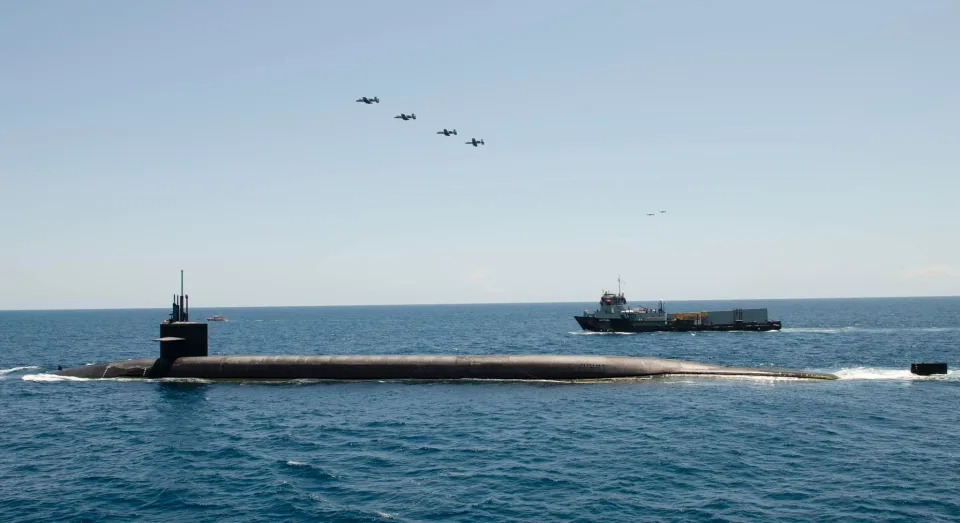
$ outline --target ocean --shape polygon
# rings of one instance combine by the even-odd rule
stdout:
[[[594,334],[581,332],[572,316],[597,303],[193,309],[192,320],[223,313],[230,322],[210,324],[210,354],[585,354],[664,357],[729,365],[786,367],[836,373],[839,381],[750,378],[673,377],[602,382],[404,382],[287,381],[274,383],[147,380],[66,380],[51,375],[55,368],[156,355],[159,326],[168,310],[0,311],[0,520],[297,521],[476,521],[747,520],[816,521],[960,520],[960,373],[960,297],[667,303],[669,311],[765,307],[785,324],[781,332]],[[909,374],[910,362],[947,362],[952,369],[947,376],[920,377]]]

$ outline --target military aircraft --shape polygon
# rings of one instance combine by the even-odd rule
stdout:
[[[660,210],[659,213],[662,214],[666,213],[668,211],[664,210]]]
[[[356,100],[356,102],[361,102],[366,104],[379,103],[380,103],[378,97],[369,98],[367,97],[360,97],[362,98]]]
[[[441,130],[443,131],[439,131],[435,134],[442,134],[446,136],[455,135],[457,135],[457,131],[455,129],[450,131],[446,129]]]
[[[481,140],[477,140],[476,138],[472,138],[471,141],[465,142],[466,144],[470,144],[476,147],[481,144],[484,144],[484,142],[481,138]]]
[[[656,214],[652,213],[646,213],[647,216],[653,216]]]
[[[407,120],[416,119],[416,118],[415,114],[411,113],[412,114],[408,115],[401,113],[401,114],[394,117],[395,118],[401,119],[406,121]]]

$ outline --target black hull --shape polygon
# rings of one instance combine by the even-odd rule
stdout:
[[[303,356],[215,356],[181,357],[173,360],[149,358],[83,366],[59,371],[57,375],[91,379],[118,378],[172,378],[280,380],[301,379],[374,380],[457,380],[461,379],[556,380],[607,379],[670,375],[704,375],[786,377],[810,379],[838,379],[833,375],[802,370],[732,367],[687,361],[652,358],[547,354],[541,355],[371,355]]]
[[[583,330],[595,332],[619,332],[632,333],[655,332],[684,332],[707,331],[750,331],[761,332],[775,330],[780,330],[782,326],[780,321],[770,321],[759,323],[753,322],[749,323],[737,322],[732,324],[710,325],[698,325],[691,322],[678,321],[665,324],[656,324],[617,318],[613,319],[608,319],[580,316],[574,317]]]

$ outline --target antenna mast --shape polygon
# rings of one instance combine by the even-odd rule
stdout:
[[[181,291],[180,295],[174,295],[172,311],[168,323],[179,322],[188,322],[188,297],[183,293],[184,289],[184,272],[181,268]]]

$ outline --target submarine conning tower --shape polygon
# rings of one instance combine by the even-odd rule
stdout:
[[[188,296],[183,293],[183,272],[181,269],[181,290],[180,295],[174,295],[170,318],[160,324],[160,337],[154,340],[160,342],[160,358],[171,361],[181,357],[208,356],[208,327],[206,322],[189,322]]]

